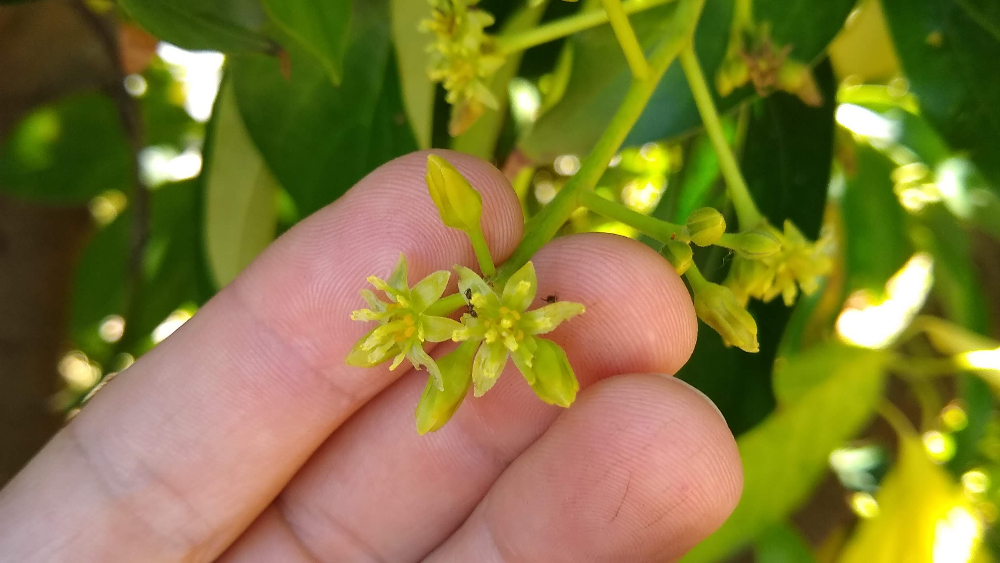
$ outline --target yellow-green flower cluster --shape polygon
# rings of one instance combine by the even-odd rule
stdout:
[[[409,359],[415,368],[426,367],[430,375],[416,412],[418,432],[422,434],[440,428],[452,417],[473,384],[477,398],[487,392],[499,378],[510,357],[538,397],[550,404],[567,407],[574,401],[580,385],[563,349],[553,342],[539,337],[553,330],[564,321],[585,311],[580,303],[560,301],[532,310],[528,310],[537,295],[537,279],[533,265],[529,262],[511,277],[500,294],[469,268],[457,266],[460,291],[470,310],[459,321],[428,313],[428,308],[439,301],[451,275],[445,271],[436,271],[409,289],[405,257],[401,257],[388,281],[371,276],[369,282],[388,296],[389,302],[380,300],[370,289],[360,292],[370,307],[353,312],[352,319],[380,323],[356,343],[346,360],[349,365],[372,367],[395,357],[389,369],[394,369],[405,359]],[[456,349],[436,361],[422,349],[425,342],[441,342],[447,340],[461,342]]]
[[[410,288],[407,281],[407,262],[402,253],[394,270],[387,281],[374,276],[368,278],[369,283],[386,295],[389,301],[382,301],[371,290],[363,289],[360,293],[370,307],[352,312],[351,319],[361,321],[376,321],[380,324],[360,339],[351,350],[346,360],[348,364],[361,367],[372,367],[395,357],[389,369],[396,369],[405,358],[416,368],[426,367],[437,387],[443,389],[442,376],[438,365],[423,349],[423,342],[438,342],[449,340],[457,329],[461,328],[460,323],[449,318],[426,314],[427,308],[440,299],[450,278],[450,273],[446,271],[434,272]]]
[[[750,297],[767,302],[781,295],[786,305],[792,306],[800,290],[808,296],[819,288],[820,279],[828,273],[832,267],[829,239],[823,238],[816,242],[809,241],[792,222],[785,220],[783,232],[769,225],[760,227],[780,242],[779,251],[761,257],[754,257],[742,254],[736,256],[725,283],[733,292],[740,303],[745,304]]]
[[[485,80],[496,72],[504,63],[504,57],[496,50],[494,41],[484,30],[495,22],[489,13],[474,7],[478,0],[430,0],[432,8],[432,17],[421,22],[421,29],[433,33],[435,38],[429,49],[433,57],[429,75],[432,80],[442,82],[447,92],[446,100],[452,105],[452,115],[449,130],[451,135],[458,135],[478,119],[487,108],[498,109],[498,101],[491,92]]]

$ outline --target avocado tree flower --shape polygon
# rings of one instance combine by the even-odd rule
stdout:
[[[361,321],[376,321],[380,324],[364,336],[354,345],[346,360],[349,365],[364,367],[373,367],[396,355],[389,369],[397,368],[404,358],[409,359],[414,368],[426,367],[439,390],[443,390],[442,376],[437,364],[423,349],[423,342],[439,342],[450,339],[456,331],[462,328],[460,323],[448,318],[426,314],[426,309],[441,298],[450,278],[450,273],[442,270],[432,273],[410,288],[407,279],[407,262],[402,253],[394,270],[387,281],[371,275],[368,280],[376,289],[385,293],[389,301],[381,301],[372,290],[363,289],[360,293],[370,307],[352,312],[351,319]]]
[[[528,311],[529,307],[535,299],[537,290],[537,278],[533,264],[529,262],[508,279],[500,295],[471,269],[460,266],[455,267],[459,277],[459,288],[472,310],[462,317],[462,327],[454,332],[453,339],[457,341],[482,341],[472,365],[472,378],[475,396],[480,397],[493,386],[503,371],[508,359],[512,359],[538,397],[547,403],[568,407],[575,398],[579,385],[563,349],[552,341],[537,337],[553,330],[562,322],[585,311],[583,304],[561,301]]]

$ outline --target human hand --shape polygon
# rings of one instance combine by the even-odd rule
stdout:
[[[646,246],[625,238],[593,233],[556,239],[534,257],[540,293],[586,304],[587,313],[551,333],[569,355],[583,390],[567,412],[540,402],[512,365],[488,396],[467,399],[449,424],[437,432],[418,437],[412,414],[427,377],[423,371],[347,367],[343,359],[366,327],[348,318],[369,273],[387,274],[402,251],[409,259],[411,280],[458,263],[476,263],[464,234],[441,225],[423,182],[426,153],[397,159],[370,174],[346,195],[286,233],[185,325],[114,380],[0,493],[0,558],[4,561],[384,561],[671,561],[712,532],[732,511],[741,491],[741,471],[735,443],[721,416],[703,396],[679,380],[656,374],[676,372],[692,353],[697,325],[689,295],[669,264]],[[521,210],[511,188],[497,170],[471,157],[449,152],[448,158],[481,192],[484,202],[483,229],[498,262],[510,253],[522,234]]]

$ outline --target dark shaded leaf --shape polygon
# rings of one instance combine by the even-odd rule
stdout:
[[[286,36],[290,38],[316,59],[325,70],[334,83],[339,83],[342,75],[343,60],[347,45],[351,4],[351,0],[262,0],[268,14]]]
[[[390,40],[387,2],[355,2],[351,28],[351,38],[345,58],[344,77],[339,87],[334,86],[321,66],[301,58],[293,67],[290,81],[283,76],[278,61],[263,56],[245,55],[234,57],[230,68],[239,108],[249,133],[277,180],[288,190],[303,217],[334,200],[371,170],[393,158],[417,148],[402,105],[398,73]]]
[[[1000,77],[996,70],[996,63],[1000,58],[1000,3],[981,0],[927,0],[916,2],[905,0],[883,0],[882,5],[898,52],[913,93],[918,97],[923,114],[956,151],[966,151],[991,182],[995,190],[1000,190],[1000,107]]]
[[[117,110],[109,97],[97,94],[79,94],[31,112],[15,128],[0,149],[0,189],[26,199],[54,203],[82,203],[107,190],[129,191],[132,178],[132,157],[120,123]]]
[[[265,31],[268,21],[259,0],[119,0],[120,5],[144,28],[157,37],[188,50],[213,50],[227,52],[254,52],[275,53],[278,47]]]

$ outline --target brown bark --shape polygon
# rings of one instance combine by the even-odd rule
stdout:
[[[67,321],[75,262],[92,226],[86,208],[43,206],[0,196],[0,394],[0,486],[10,479],[61,425],[61,418],[49,408],[49,401],[59,384],[56,365],[68,346]],[[93,23],[98,20],[112,26],[111,20],[87,19],[80,13],[81,4],[66,0],[47,0],[0,7],[0,67],[4,78],[0,83],[0,140],[33,107],[76,91],[112,89],[119,78],[116,66]]]

